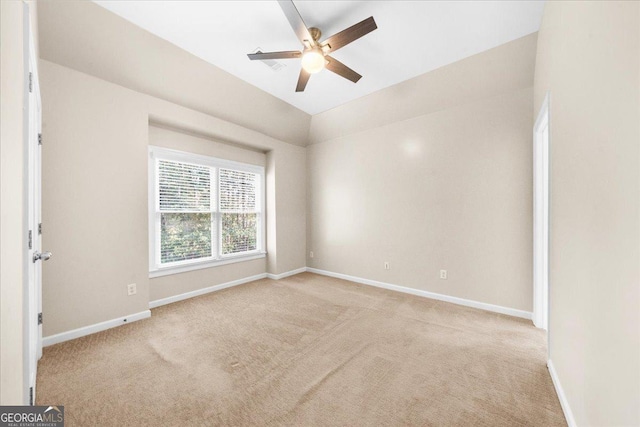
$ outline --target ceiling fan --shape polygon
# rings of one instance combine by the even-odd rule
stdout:
[[[295,59],[293,58],[301,58],[302,67],[296,87],[296,92],[303,92],[311,75],[325,68],[355,83],[363,76],[329,55],[339,49],[369,33],[377,28],[374,18],[370,17],[320,42],[321,32],[318,28],[306,26],[292,0],[279,0],[278,2],[298,38],[304,46],[303,51],[259,52],[248,54],[249,60]]]

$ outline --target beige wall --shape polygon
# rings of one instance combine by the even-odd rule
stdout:
[[[337,128],[351,134],[308,146],[309,193],[308,222],[308,250],[315,253],[306,263],[311,267],[527,311],[532,311],[532,157],[531,138],[533,125],[530,104],[532,100],[532,65],[535,54],[535,36],[529,36],[420,77],[414,83],[415,97],[432,98],[441,102],[430,106],[429,113],[379,126],[379,115],[405,103],[404,91],[393,87],[374,94],[376,104],[362,114],[358,122],[369,127],[363,131],[354,128],[345,120],[337,119]],[[334,115],[355,116],[362,105],[361,100],[331,110]],[[467,76],[457,84],[443,81],[444,76]],[[448,269],[448,280],[439,279],[439,269]],[[500,69],[500,64],[513,64],[508,73]],[[384,270],[384,261],[390,262],[390,270]]]
[[[148,137],[149,145],[188,152],[213,157],[266,167],[266,155],[264,151],[254,148],[218,141],[178,129],[174,129],[158,124],[151,123],[149,127],[149,133]]]
[[[311,116],[283,101],[192,55],[172,44],[146,31],[92,2],[85,1],[42,1],[39,16],[41,47],[41,58],[66,66],[140,92],[211,115],[290,143],[305,145]]]
[[[304,265],[305,232],[298,224],[305,224],[304,203],[301,210],[299,199],[306,199],[304,157],[305,149],[196,111],[136,92],[48,61],[40,61],[43,103],[43,133],[46,143],[43,152],[43,221],[45,225],[44,244],[55,256],[44,268],[43,312],[46,319],[44,332],[46,336],[146,310],[149,301],[265,272],[277,274]],[[266,270],[264,259],[148,280],[147,153],[150,121],[174,129],[180,129],[199,137],[184,135],[179,142],[160,141],[164,146],[175,143],[182,147],[208,153],[225,153],[232,157],[240,154],[239,145],[255,150],[241,155],[264,161],[264,152],[269,152],[271,173],[277,186],[291,181],[292,193],[267,194],[268,201],[274,197],[276,212],[266,212],[279,226],[275,235],[268,235],[270,268]],[[137,282],[137,295],[127,297],[126,284]],[[152,135],[159,133],[152,128]]]
[[[267,197],[266,202],[266,246],[268,254],[274,254],[277,250],[277,241],[273,236],[277,236],[276,215],[275,217],[276,207],[276,197]],[[276,157],[273,152],[268,152],[266,156],[266,168],[265,173],[266,189],[267,193],[272,195],[276,193],[276,180],[275,171]],[[277,265],[277,258],[273,256],[267,256],[267,270],[271,272],[276,271]]]
[[[532,309],[531,266],[531,186],[531,112],[532,92],[529,88],[460,106],[308,147],[310,204],[308,249],[314,252],[314,258],[307,261],[311,267],[527,311]],[[448,269],[448,280],[439,280],[439,269]],[[383,270],[384,261],[390,262],[390,270]]]
[[[550,356],[576,421],[579,426],[640,425],[640,236],[640,69],[640,2],[547,2],[540,31],[535,78],[535,97],[534,110],[537,114],[546,92],[550,91],[551,166],[550,237]]]
[[[295,270],[306,266],[305,250],[306,246],[306,203],[307,199],[306,178],[306,150],[281,150],[275,158],[276,164],[275,189],[276,211],[276,251],[277,257],[276,264],[272,271],[277,274]]]
[[[424,74],[319,114],[312,117],[308,140],[311,144],[325,141],[381,126],[420,116],[474,101],[532,86],[535,55],[536,33],[530,35]]]
[[[135,93],[74,73],[45,61],[40,61],[43,108],[43,143],[42,158],[43,198],[42,214],[43,228],[43,246],[55,255],[49,262],[43,264],[43,314],[47,320],[43,325],[43,336],[50,335],[147,310],[149,299],[148,277],[147,178],[147,150],[148,118],[142,102]],[[128,283],[137,283],[137,295],[127,296],[126,287]]]

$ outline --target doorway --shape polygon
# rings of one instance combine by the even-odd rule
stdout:
[[[534,173],[534,256],[533,269],[534,295],[533,322],[535,326],[548,331],[549,317],[549,209],[550,181],[549,177],[550,165],[549,147],[550,139],[549,94],[547,94],[540,110],[533,129]]]

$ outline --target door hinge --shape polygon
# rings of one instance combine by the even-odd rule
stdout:
[[[39,325],[43,324],[43,315],[41,311],[39,314],[38,312],[38,319],[37,317],[38,322],[38,326]]]
[[[32,230],[29,230],[28,235],[28,249],[32,249],[32,245],[33,235]]]
[[[29,405],[32,406],[34,405],[33,387],[30,387],[29,392]]]
[[[32,72],[29,72],[29,92],[31,93],[33,89],[33,77]]]
[[[38,234],[41,235],[42,233],[42,223],[39,223],[38,226]]]
[[[42,135],[40,132],[38,135],[38,145],[42,145]]]

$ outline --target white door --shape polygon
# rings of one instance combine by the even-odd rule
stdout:
[[[549,94],[544,101],[534,126],[534,236],[534,302],[533,321],[536,327],[548,330],[549,304],[549,174],[549,142],[550,138],[549,117]]]
[[[27,209],[28,247],[26,264],[27,278],[25,321],[27,326],[26,330],[27,360],[25,365],[27,381],[29,386],[28,398],[30,405],[35,403],[37,363],[42,355],[42,326],[41,322],[42,304],[41,292],[42,280],[42,261],[51,257],[50,253],[42,253],[41,244],[42,240],[41,213],[41,101],[38,80],[37,65],[31,32],[28,28],[26,48],[28,52],[29,64],[26,82],[27,104],[25,109],[27,130],[26,134],[27,170]],[[26,7],[24,13],[29,14]]]

